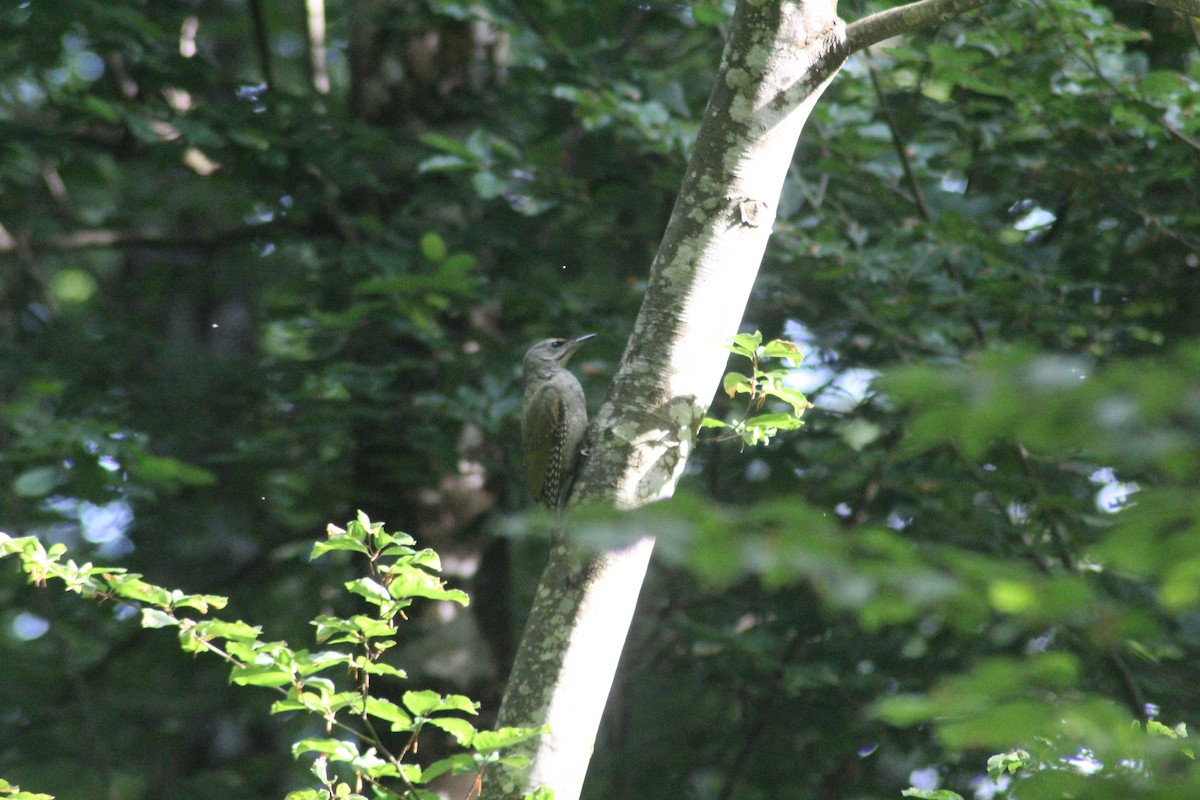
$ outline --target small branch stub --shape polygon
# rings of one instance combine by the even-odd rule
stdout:
[[[740,219],[742,225],[753,227],[757,227],[762,223],[759,221],[768,216],[766,204],[750,199],[746,199],[741,201],[739,205]]]

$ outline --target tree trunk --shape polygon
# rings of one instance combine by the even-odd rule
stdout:
[[[593,427],[589,456],[575,485],[575,500],[629,509],[671,496],[727,361],[726,342],[737,332],[773,223],[782,186],[803,125],[819,96],[844,59],[843,32],[834,1],[784,2],[740,2],[678,199],[653,266],[646,296],[613,385]],[[543,786],[553,790],[556,800],[573,800],[579,796],[597,730],[654,542],[649,532],[631,545],[597,554],[574,546],[568,533],[554,544],[510,678],[499,720],[501,726],[550,726],[551,732],[529,743],[530,770],[495,775],[484,785],[484,800],[514,799]]]

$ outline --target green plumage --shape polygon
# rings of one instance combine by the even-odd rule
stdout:
[[[562,509],[574,478],[587,425],[586,399],[579,381],[565,367],[574,351],[595,334],[589,334],[572,340],[546,339],[528,349],[523,362],[525,389],[522,406],[522,429],[528,484],[535,498],[552,510]]]

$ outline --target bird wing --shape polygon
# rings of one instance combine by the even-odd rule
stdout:
[[[558,481],[554,477],[561,474],[565,455],[563,451],[566,434],[564,419],[566,415],[565,403],[561,392],[550,383],[539,388],[529,404],[523,417],[523,432],[528,483],[534,497],[552,507],[558,503]]]

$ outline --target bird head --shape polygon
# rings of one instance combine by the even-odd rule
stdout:
[[[593,332],[574,339],[551,338],[540,341],[529,348],[524,357],[523,364],[524,373],[527,378],[532,376],[545,374],[565,367],[571,356],[582,344],[596,336]]]

